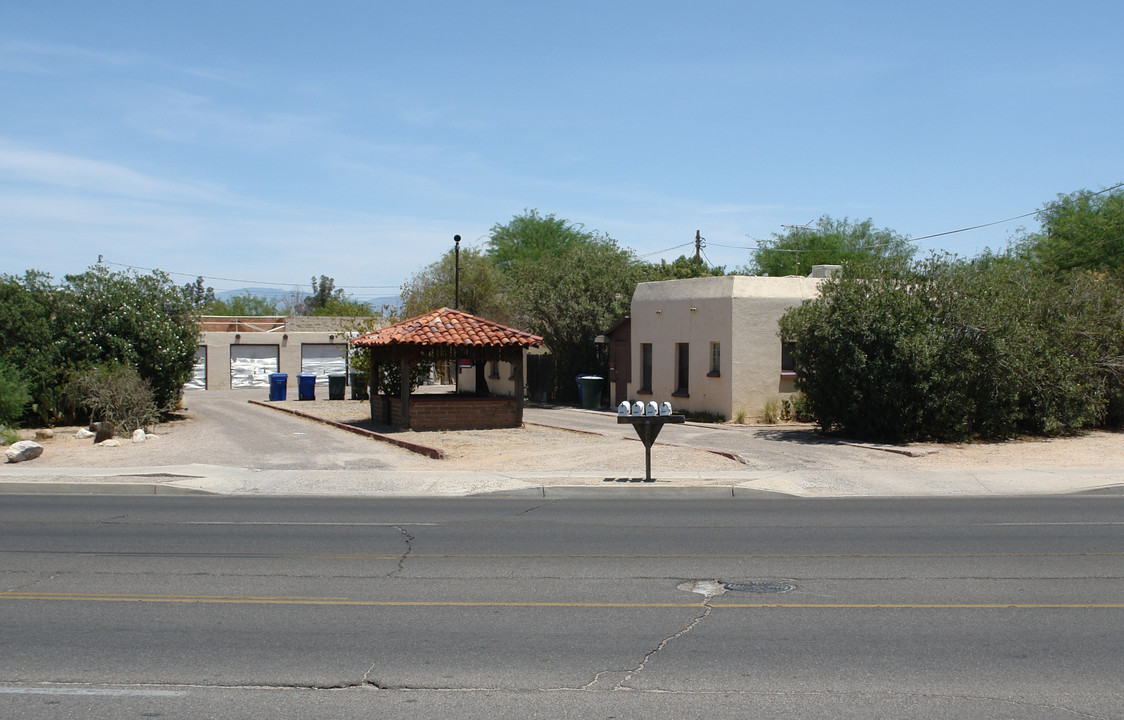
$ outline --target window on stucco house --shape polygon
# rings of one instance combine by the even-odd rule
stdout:
[[[641,356],[642,360],[641,365],[641,385],[636,392],[640,393],[647,394],[652,394],[652,374],[653,362],[652,343],[643,343],[641,346]]]
[[[710,342],[710,368],[708,373],[708,377],[720,377],[721,359],[721,346],[720,342]]]
[[[676,388],[672,395],[680,397],[689,397],[689,343],[676,343],[676,360],[675,364],[676,376]]]
[[[793,355],[793,351],[795,347],[795,342],[782,342],[781,353],[781,377],[787,379],[796,377],[795,364]]]

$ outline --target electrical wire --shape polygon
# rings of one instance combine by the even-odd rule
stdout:
[[[241,283],[246,285],[270,287],[283,286],[300,286],[304,283],[265,282],[195,274],[160,270],[166,274],[194,278],[202,277],[206,280]],[[147,272],[155,272],[155,269],[103,260],[100,264]],[[401,285],[347,285],[345,289],[400,289]]]

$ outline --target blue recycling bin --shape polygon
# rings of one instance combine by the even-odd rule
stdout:
[[[298,385],[298,399],[302,401],[307,400],[315,400],[315,387],[316,375],[313,373],[297,373]]]
[[[283,373],[274,373],[269,375],[269,401],[273,402],[286,400],[287,388],[287,374]]]

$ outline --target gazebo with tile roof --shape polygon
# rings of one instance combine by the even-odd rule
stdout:
[[[480,318],[465,312],[445,307],[360,336],[352,340],[352,346],[369,348],[372,387],[370,394],[372,421],[420,430],[521,427],[523,411],[523,354],[526,349],[543,345],[543,338]],[[378,398],[375,387],[378,366],[387,363],[398,363],[402,378],[408,378],[411,367],[422,360],[437,361],[470,359],[479,366],[492,360],[511,363],[514,383],[513,397],[482,397],[451,394],[435,395],[411,395],[408,381],[403,383],[399,398]]]

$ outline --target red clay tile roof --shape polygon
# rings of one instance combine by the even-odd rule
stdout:
[[[446,307],[360,336],[351,341],[354,346],[363,347],[406,345],[490,347],[512,346],[533,347],[543,345],[543,338],[535,335],[498,324],[461,311]]]

